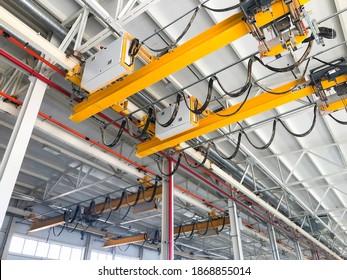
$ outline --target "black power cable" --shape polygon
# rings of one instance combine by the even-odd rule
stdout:
[[[142,186],[140,186],[140,187],[144,201],[149,203],[153,201],[155,197],[157,191],[157,187],[158,183],[156,179],[154,186],[151,188],[153,189],[151,195],[149,199],[146,198],[145,193],[145,188]]]
[[[338,64],[327,62],[315,57],[312,58],[314,59],[325,65],[330,66],[337,67],[346,68],[347,66],[347,64]]]
[[[139,40],[140,39],[134,38],[132,39],[128,52],[129,57],[130,55],[131,61],[130,66],[134,64],[135,58],[137,55],[142,45],[141,44]]]
[[[237,4],[229,7],[223,8],[212,8],[203,4],[201,6],[206,9],[216,12],[225,12],[240,8],[240,4]]]
[[[125,119],[124,118],[119,129],[116,137],[111,143],[107,143],[105,133],[105,128],[107,127],[106,125],[102,127],[99,128],[101,132],[102,143],[106,146],[109,147],[114,147],[119,141],[120,140],[123,133],[125,127],[127,123],[127,120]]]
[[[65,223],[72,223],[76,220],[77,216],[80,212],[80,207],[81,206],[77,205],[74,212],[73,211],[72,209],[67,209],[69,210],[64,211],[64,215],[63,215]],[[73,212],[73,216],[72,214]]]
[[[194,109],[191,109],[188,103],[187,102],[185,95],[183,93],[183,98],[186,105],[189,110],[193,113],[197,115],[199,115],[203,113],[207,108],[211,100],[213,91],[213,84],[217,77],[213,76],[209,79],[208,86],[208,90],[205,102],[204,103],[200,108],[197,108],[198,104],[198,102],[195,103]]]
[[[343,125],[347,125],[347,121],[342,121],[334,117],[333,115],[329,114],[329,115],[332,119],[338,123]]]
[[[254,57],[251,57],[248,62],[247,71],[247,78],[245,83],[243,87],[238,91],[233,93],[226,90],[223,86],[218,78],[216,76],[215,79],[216,79],[218,84],[224,93],[230,97],[235,98],[240,96],[244,94],[251,86],[252,70],[254,59]]]
[[[294,90],[299,86],[299,82],[295,85],[289,89],[285,91],[279,92],[274,92],[276,91],[266,89],[260,85],[261,84],[255,82],[255,86],[256,85],[260,88],[265,92],[270,94],[279,95],[286,94],[293,91]],[[311,58],[309,58],[306,63],[304,71],[301,78],[298,80],[300,81],[304,80]]]
[[[223,115],[224,114],[214,113],[218,116],[223,117],[229,117],[234,115],[238,113],[242,108],[245,104],[248,99],[250,92],[252,88],[252,84],[248,89],[248,91],[244,99],[237,109],[233,112],[229,114]]]
[[[268,148],[272,143],[274,139],[276,132],[276,125],[277,123],[276,118],[273,122],[272,131],[272,133],[269,141],[263,146],[257,146],[251,142],[251,141],[246,133],[244,133],[245,136],[249,143],[256,149],[260,150],[264,150]]]
[[[125,196],[125,191],[123,191],[121,197],[120,196],[119,201],[115,208],[112,208],[111,202],[110,200],[109,206],[109,210],[110,208],[111,212],[113,211],[117,211],[119,209],[123,202],[123,200]]]
[[[190,28],[195,19],[197,14],[199,10],[199,7],[195,8],[194,12],[189,22],[183,31],[176,40],[169,45],[169,46],[159,49],[155,49],[148,46],[146,47],[149,49],[154,52],[156,52],[160,53],[159,57],[160,56],[166,53],[171,49],[183,38]]]
[[[212,144],[214,148],[214,149],[221,158],[225,160],[230,160],[234,158],[237,154],[239,150],[241,142],[242,137],[242,133],[241,132],[238,134],[238,138],[234,153],[231,155],[227,157],[226,157],[220,153],[220,151],[218,149],[216,144],[212,142]]]
[[[282,73],[284,72],[288,72],[293,70],[297,67],[304,61],[306,60],[312,49],[313,45],[313,41],[309,41],[311,42],[308,42],[308,46],[305,51],[301,58],[293,64],[289,66],[281,68],[279,68],[273,67],[264,63],[259,57],[255,56],[254,57],[261,65],[270,70],[274,72]]]
[[[65,223],[62,227],[62,228],[58,234],[56,234],[55,229],[55,227],[53,227],[53,234],[55,237],[59,237],[62,233],[64,230],[66,226],[66,225]]]
[[[165,123],[164,124],[160,123],[157,121],[158,124],[163,127],[167,127],[171,125],[175,119],[179,110],[180,103],[181,99],[181,94],[179,94],[181,93],[177,94],[176,98],[175,107],[171,116],[169,120]]]
[[[185,238],[191,239],[194,235],[196,224],[195,220],[191,225],[192,229],[189,235],[186,235],[186,232],[183,225],[182,226],[182,232]]]
[[[136,206],[139,200],[140,195],[141,193],[140,188],[139,188],[136,194],[135,200],[134,200],[133,204],[130,204],[129,202],[128,195],[127,191],[125,191],[125,195],[126,203],[129,207],[133,207]]]
[[[285,123],[280,119],[278,119],[278,120],[287,131],[288,132],[292,135],[296,137],[304,137],[310,134],[315,126],[316,122],[317,112],[317,105],[315,105],[314,108],[314,115],[311,127],[305,132],[300,134],[296,133],[295,133],[289,129]]]
[[[192,168],[198,168],[204,165],[205,164],[207,159],[208,159],[211,143],[208,143],[208,145],[206,149],[204,159],[199,163],[195,163],[194,165],[190,163],[188,159],[186,154],[184,152],[183,155],[185,160],[187,164],[188,165]]]
[[[177,170],[178,170],[182,156],[182,153],[180,153],[176,163],[172,171],[173,172],[167,173],[169,174],[164,173],[160,167],[160,165],[158,160],[155,160],[160,173],[164,176],[168,176],[167,177],[174,175]]]
[[[148,110],[146,123],[145,124],[139,135],[134,138],[139,139],[141,139],[146,133],[149,127],[151,121],[153,117],[153,113],[154,111],[152,107],[151,106]]]

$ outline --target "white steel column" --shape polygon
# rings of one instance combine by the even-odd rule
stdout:
[[[294,243],[296,254],[298,260],[304,260],[304,259],[301,248],[300,243],[296,240],[295,239]]]
[[[272,254],[273,260],[280,260],[279,253],[277,245],[276,237],[275,233],[274,228],[270,223],[268,226],[268,230],[270,243]]]
[[[242,260],[244,259],[243,254],[242,244],[241,240],[240,231],[239,219],[238,218],[236,204],[234,200],[230,199],[229,198],[228,203],[230,222],[230,233],[232,241],[234,260]]]
[[[174,244],[173,237],[174,233],[173,230],[174,226],[173,219],[173,184],[174,176],[173,175],[169,176],[163,176],[162,185],[162,220],[161,243],[161,260],[173,260]],[[162,164],[163,173],[169,174],[173,171],[172,164],[172,159],[168,159],[164,158]]]
[[[46,84],[36,78],[30,77],[31,82],[23,104],[19,114],[0,166],[0,227],[3,223],[7,208],[19,173],[34,126],[47,86]]]
[[[1,260],[7,260],[10,246],[12,238],[14,234],[16,229],[16,226],[18,219],[19,218],[13,217],[12,216],[7,230],[6,235],[4,239],[4,247],[0,256],[1,258]]]

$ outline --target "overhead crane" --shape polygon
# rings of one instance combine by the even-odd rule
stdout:
[[[240,107],[241,104],[237,104],[218,112],[218,114],[212,114],[200,120],[197,125],[180,133],[164,139],[160,139],[156,137],[137,146],[137,156],[142,157],[148,156],[152,154],[170,147],[175,147],[179,149],[178,145],[181,143],[237,122],[258,114],[299,99],[316,93],[334,88],[340,85],[344,85],[347,81],[347,68],[344,68],[342,74],[331,79],[328,78],[323,75],[318,85],[311,85],[310,82],[303,81],[299,79],[291,82],[270,91],[280,93],[285,92],[289,92],[285,94],[272,94],[266,92],[248,100],[238,112],[237,114],[231,114]],[[326,103],[322,104],[320,108],[322,110],[336,110],[345,107],[344,101],[339,100],[329,105]]]
[[[145,57],[148,64],[132,73],[127,68],[126,75],[119,80],[114,81],[105,87],[99,87],[96,91],[89,94],[88,99],[78,104],[73,109],[75,113],[69,117],[76,122],[82,121],[100,111],[110,107],[119,112],[125,112],[127,108],[118,104],[126,104],[124,100],[134,94],[203,57],[236,40],[250,33],[258,40],[260,56],[276,56],[290,48],[295,48],[299,44],[309,39],[309,32],[302,21],[304,17],[311,28],[311,41],[315,39],[317,43],[323,43],[322,38],[319,34],[319,28],[308,17],[303,5],[310,0],[282,0],[274,1],[240,0],[240,12],[217,24],[204,32],[158,58],[151,55],[143,46],[139,46],[140,56]],[[174,129],[168,133],[164,128],[164,133],[160,134],[160,125],[157,120],[155,133],[153,133],[153,125],[150,133],[151,139],[138,145],[136,156],[144,157],[171,147],[179,149],[180,143],[197,137],[236,122],[315,93],[324,91],[347,81],[344,74],[331,81],[324,80],[319,84],[312,85],[302,79],[291,82],[276,89],[275,92],[289,92],[285,94],[277,95],[267,93],[262,94],[247,101],[237,114],[232,114],[240,105],[231,106],[215,114],[207,109],[202,112],[203,118],[195,117],[188,126],[178,131]],[[341,100],[334,101],[329,100],[320,106],[321,110],[334,110],[344,105]],[[270,27],[276,35],[275,39],[267,40],[263,30]],[[200,103],[195,97],[191,97],[190,104],[192,108]],[[80,68],[77,73],[69,72],[68,76],[72,79],[82,73]],[[172,113],[172,109],[168,108],[168,111]],[[132,36],[126,35],[129,40]]]
[[[302,29],[302,15],[299,10],[301,6],[310,0],[303,0],[249,1],[240,1],[240,6],[243,11],[232,16],[217,24],[169,52],[159,58],[151,57],[151,62],[132,73],[113,83],[108,86],[91,93],[86,100],[78,104],[73,109],[75,113],[69,117],[74,121],[78,122],[82,121],[103,110],[123,100],[161,80],[173,73],[185,67],[211,53],[244,36],[250,33],[257,38],[263,46],[263,54],[265,55],[272,50],[269,48],[277,48],[276,54],[287,49],[288,45],[295,45],[307,37],[308,32]],[[289,33],[287,40],[282,35],[277,45],[273,46],[265,38],[262,29],[274,23],[282,23],[288,14],[293,23],[300,29],[295,33]],[[67,76],[72,78],[81,74],[77,67],[75,74],[72,70]],[[251,1],[254,5],[250,5]],[[259,3],[267,3],[263,5]]]

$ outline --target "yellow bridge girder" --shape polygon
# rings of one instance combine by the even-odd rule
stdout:
[[[248,25],[243,19],[243,13],[238,13],[217,24],[205,31],[168,53],[144,66],[138,70],[104,89],[95,92],[89,95],[88,99],[78,104],[73,109],[75,113],[69,117],[74,121],[78,122],[82,121],[124,99],[153,84],[194,62],[213,52],[242,37],[250,32]],[[274,3],[269,11],[258,13],[255,17],[259,28],[288,13],[290,8],[281,0]],[[300,5],[310,1],[308,0],[301,0]]]
[[[186,233],[190,234],[192,231],[197,232],[205,232],[207,228],[216,230],[222,227],[224,226],[222,225],[229,226],[230,224],[230,219],[226,217],[219,217],[221,218],[212,219],[208,221],[204,222],[195,223],[193,226],[193,224],[184,226],[182,228],[176,227],[174,229],[174,235],[177,235],[182,233]],[[146,238],[144,234],[141,234],[133,236],[116,239],[110,239],[105,242],[103,247],[108,248],[117,246],[124,245],[141,242],[144,242]]]
[[[240,121],[277,107],[299,99],[312,94],[317,90],[312,86],[303,86],[303,88],[284,94],[275,95],[277,94],[264,93],[248,100],[237,114],[225,117],[219,116],[216,114],[212,114],[200,120],[196,126],[183,132],[165,139],[161,140],[155,137],[152,139],[138,145],[136,155],[139,157],[144,157],[171,147],[176,147],[181,143],[229,125],[236,122]],[[333,81],[328,81],[326,80],[321,83],[323,89],[327,89],[347,81],[347,75],[341,75]],[[300,88],[300,79],[286,84],[271,91],[276,92],[285,92],[295,87]],[[241,104],[237,104],[217,113],[220,115],[229,115],[239,108]]]

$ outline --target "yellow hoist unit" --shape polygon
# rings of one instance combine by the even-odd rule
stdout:
[[[262,13],[269,12],[273,15],[276,11],[272,9],[272,5],[282,1],[265,0],[240,0],[240,7],[244,15],[244,19],[250,29],[252,34],[259,42],[259,51],[261,56],[278,56],[283,52],[290,48],[294,48],[305,40],[309,33],[304,24],[303,19],[306,18],[306,20],[311,22],[303,7],[298,0],[283,0],[283,4],[288,10],[289,12],[280,17],[275,19],[271,22],[263,26],[257,23],[261,20]]]

